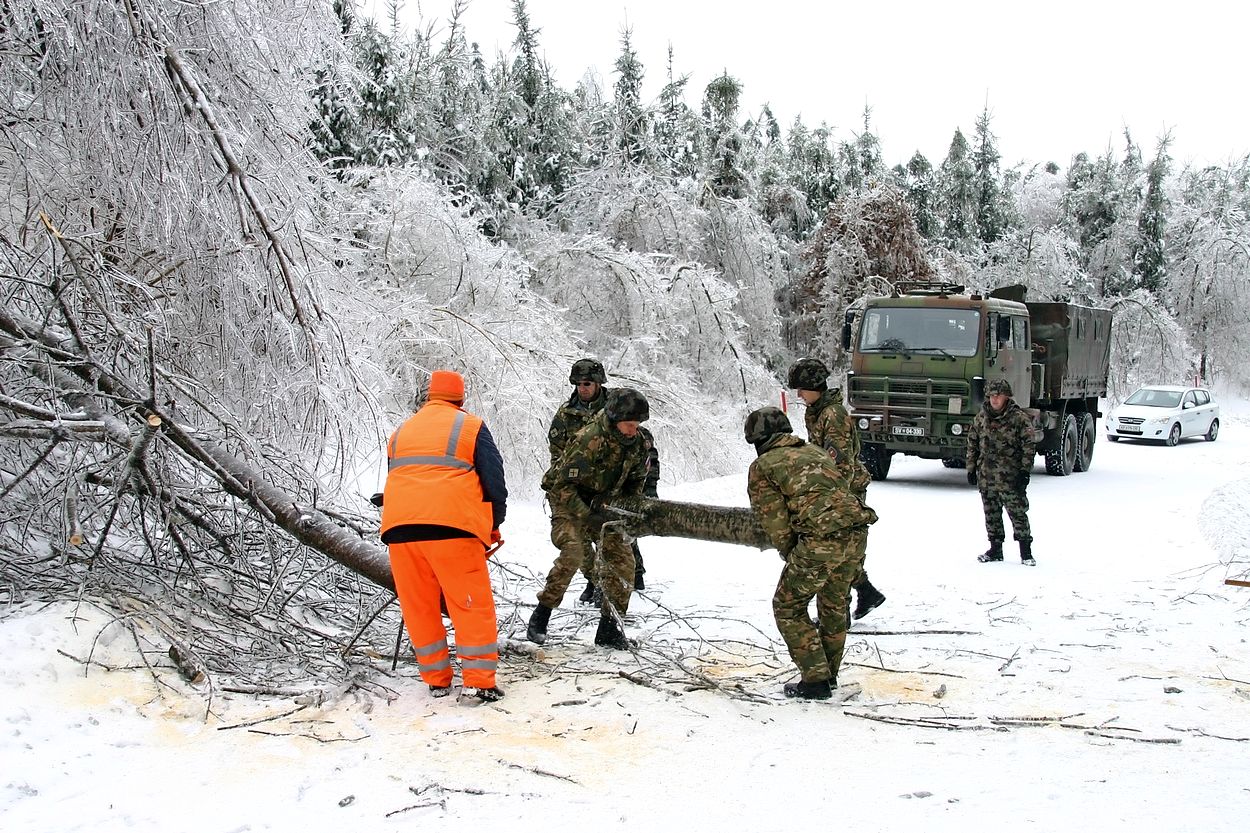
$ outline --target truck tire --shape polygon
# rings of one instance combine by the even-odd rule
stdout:
[[[966,460],[963,458],[942,458],[942,465],[947,468],[954,469],[962,469],[966,468]]]
[[[1054,476],[1066,476],[1072,473],[1078,452],[1078,424],[1074,415],[1069,414],[1064,417],[1059,430],[1055,448],[1049,449],[1045,452],[1045,463],[1047,473]]]
[[[1074,471],[1081,472],[1087,472],[1092,464],[1092,458],[1094,451],[1097,432],[1094,419],[1092,414],[1086,412],[1080,415],[1078,426],[1078,454],[1074,467]]]
[[[864,444],[861,449],[861,458],[873,481],[882,481],[887,478],[893,453],[878,444]]]

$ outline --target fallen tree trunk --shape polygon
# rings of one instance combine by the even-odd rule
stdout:
[[[773,547],[752,510],[744,507],[728,507],[663,500],[644,497],[621,497],[604,506],[612,515],[615,509],[626,529],[635,537],[654,536],[687,538],[709,542],[735,544],[765,550]]]

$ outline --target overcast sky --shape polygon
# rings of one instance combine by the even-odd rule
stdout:
[[[540,29],[539,43],[561,86],[571,88],[588,70],[597,72],[609,94],[625,25],[645,69],[644,94],[654,99],[666,79],[667,48],[673,46],[675,74],[690,74],[687,103],[698,109],[706,83],[725,69],[743,84],[743,115],[753,115],[767,102],[785,129],[798,114],[810,128],[827,121],[841,140],[861,131],[866,104],[888,165],[906,161],[917,148],[936,165],[945,155],[956,127],[971,135],[977,115],[988,105],[1005,167],[1021,160],[1067,162],[1078,150],[1097,155],[1110,146],[1120,155],[1125,125],[1149,158],[1159,137],[1171,130],[1174,161],[1221,164],[1250,152],[1250,119],[1245,102],[1249,8],[1231,0],[1187,0],[1180,2],[1106,0],[1019,2],[976,0],[883,0],[879,3],[784,0],[526,0],[532,24]],[[512,0],[471,0],[463,22],[489,61],[513,43]],[[404,0],[403,19],[409,27],[422,19],[443,31],[454,0]]]

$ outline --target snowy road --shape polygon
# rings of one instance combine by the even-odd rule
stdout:
[[[780,565],[775,554],[679,540],[643,540],[650,590],[632,608],[629,632],[644,641],[638,656],[612,655],[591,646],[595,614],[571,607],[578,583],[552,621],[552,640],[540,655],[510,654],[500,679],[509,696],[494,707],[431,700],[409,665],[389,685],[400,695],[392,703],[353,694],[319,708],[281,698],[221,697],[205,722],[203,698],[158,689],[145,670],[89,673],[59,652],[85,656],[105,620],[90,615],[71,630],[64,609],[10,613],[1,624],[0,829],[18,831],[416,830],[466,822],[492,829],[766,830],[836,823],[856,831],[933,830],[1243,830],[1250,801],[1250,590],[1223,586],[1217,562],[1245,545],[1250,501],[1250,422],[1227,413],[1219,442],[1186,441],[1177,448],[1099,442],[1091,473],[1049,478],[1038,464],[1030,491],[1038,568],[1021,567],[1009,542],[1007,562],[981,566],[973,556],[985,548],[978,499],[960,471],[897,457],[888,481],[871,485],[868,499],[882,518],[870,537],[868,568],[888,603],[856,625],[842,679],[862,686],[860,697],[841,705],[785,702],[778,693],[792,672],[771,622],[769,599]],[[503,631],[518,637],[540,574],[553,558],[541,506],[521,504],[510,511],[500,596],[523,602]],[[662,489],[663,498],[744,504],[744,476]],[[129,665],[127,642],[109,628],[96,647],[98,658]]]

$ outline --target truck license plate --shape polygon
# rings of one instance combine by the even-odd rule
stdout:
[[[891,428],[894,434],[914,436],[922,436],[924,432],[923,428],[916,426],[904,426],[898,425]]]

